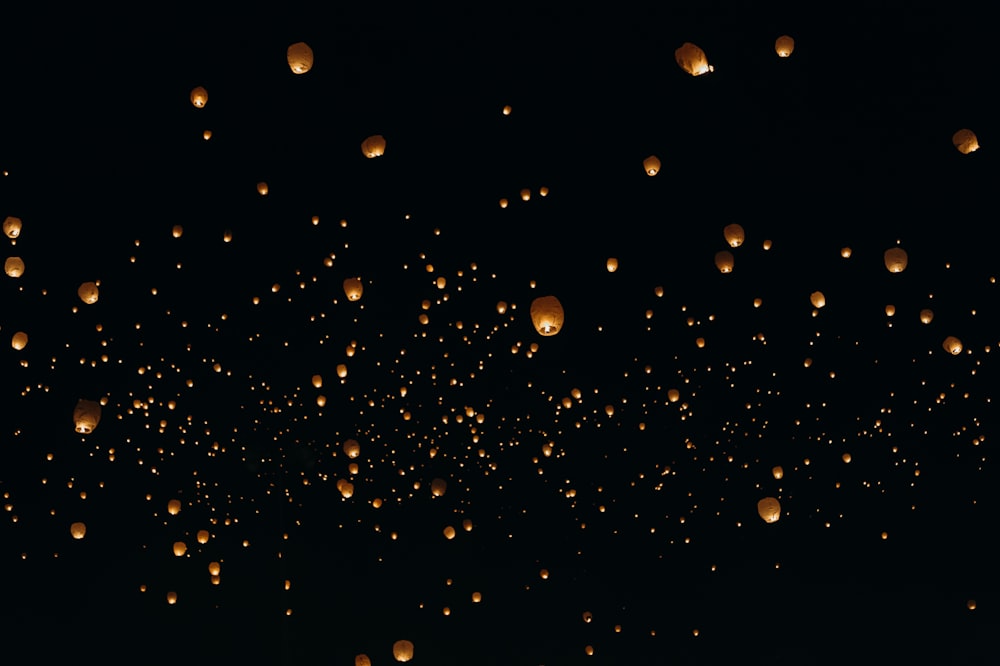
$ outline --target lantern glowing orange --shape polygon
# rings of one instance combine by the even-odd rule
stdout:
[[[706,55],[702,49],[693,43],[687,42],[675,50],[675,59],[678,65],[685,71],[693,76],[697,76],[714,71],[714,67],[709,64]]]
[[[779,501],[773,497],[766,497],[758,501],[757,507],[759,516],[767,523],[773,523],[779,520],[781,513],[781,509]]]
[[[361,147],[363,154],[368,158],[376,158],[381,156],[384,154],[386,147],[386,139],[381,135],[371,135],[362,142]]]
[[[534,299],[530,307],[530,315],[537,332],[544,336],[552,336],[558,334],[564,324],[564,311],[561,303],[556,296],[548,295]]]
[[[306,42],[296,42],[287,47],[286,54],[286,58],[291,71],[296,74],[303,74],[308,72],[312,68],[314,60],[314,56],[312,48]]]

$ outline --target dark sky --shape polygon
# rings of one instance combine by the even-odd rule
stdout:
[[[1,279],[0,637],[11,654],[165,662],[250,659],[257,663],[393,664],[393,642],[412,640],[417,664],[705,664],[968,663],[997,655],[1000,596],[992,533],[998,507],[995,488],[997,297],[990,225],[996,209],[991,145],[997,116],[989,21],[956,4],[932,10],[901,3],[865,3],[865,11],[803,9],[795,3],[712,3],[637,8],[345,9],[257,6],[221,17],[199,8],[125,17],[99,8],[3,19],[0,70],[5,92],[0,138],[0,218],[20,218],[21,235],[2,239],[25,272]],[[557,335],[539,335],[529,313],[533,299],[557,296],[566,318]],[[685,41],[702,47],[714,71],[691,77],[674,60]],[[100,423],[89,435],[73,431],[78,399],[103,402]],[[314,64],[304,75],[290,71],[285,49],[301,40],[313,48]],[[964,155],[951,141],[958,129],[973,130],[982,148]],[[892,246],[907,250],[907,268],[891,274],[883,255]],[[780,519],[767,524],[756,508],[765,496],[780,501]],[[360,144],[374,134],[386,138],[384,155],[367,159]],[[91,280],[100,286],[97,303],[83,303],[76,289]],[[364,284],[360,300],[348,301],[342,283],[355,276]],[[793,54],[778,58],[775,39],[793,36]],[[730,247],[722,230],[737,223],[746,235]],[[716,269],[717,251],[734,256],[732,273]],[[197,85],[209,91],[203,109],[189,102]],[[659,157],[660,173],[645,175],[643,159]],[[23,350],[7,343],[20,330],[29,336]],[[962,341],[957,355],[943,349],[948,335]]]

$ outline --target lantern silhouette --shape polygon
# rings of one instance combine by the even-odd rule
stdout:
[[[6,259],[4,266],[5,272],[9,277],[18,278],[23,275],[25,268],[24,260],[17,256],[11,256]]]
[[[899,247],[893,247],[888,249],[884,253],[884,262],[887,269],[892,273],[900,273],[906,268],[908,261],[908,256],[905,250]]]
[[[643,162],[644,169],[647,175],[654,176],[660,171],[661,165],[660,159],[654,155],[649,155]]]
[[[197,108],[202,108],[206,106],[208,99],[208,94],[206,88],[199,86],[193,89],[190,94],[190,102]]]
[[[408,640],[398,640],[393,645],[393,655],[396,661],[401,662],[407,662],[413,659],[414,653],[414,646],[412,642]]]
[[[81,522],[73,522],[70,527],[70,531],[73,538],[78,540],[83,539],[86,533],[86,527],[85,523]]]
[[[27,344],[28,340],[28,336],[25,332],[21,331],[16,331],[13,335],[11,339],[11,347],[16,350],[20,350],[24,349]]]
[[[97,302],[99,298],[99,288],[95,282],[84,282],[79,287],[77,292],[80,299],[86,304],[92,304]]]
[[[775,51],[779,57],[785,58],[790,56],[794,49],[794,39],[787,35],[782,35],[775,40]]]
[[[957,355],[961,353],[963,349],[963,345],[960,339],[954,336],[947,336],[942,343],[944,350],[953,355]]]
[[[83,399],[79,399],[74,409],[73,416],[75,431],[82,434],[89,434],[97,427],[100,421],[102,409],[100,402]]]
[[[352,301],[356,301],[361,298],[363,291],[363,285],[361,279],[358,277],[344,279],[343,287],[348,300]]]
[[[564,311],[561,303],[556,296],[548,295],[534,299],[530,307],[530,316],[537,332],[544,336],[553,336],[560,332],[564,323]]]
[[[968,154],[979,149],[979,144],[975,133],[968,129],[960,129],[952,136],[952,141],[957,150],[963,154]]]
[[[706,55],[702,49],[693,43],[685,42],[683,45],[675,50],[675,59],[678,65],[685,71],[693,76],[697,76],[714,71],[714,69],[708,62]]]
[[[296,42],[288,47],[286,53],[287,62],[292,72],[296,74],[303,74],[308,72],[312,68],[314,60],[314,55],[310,46],[304,42]]]
[[[8,238],[15,239],[19,236],[22,229],[22,221],[20,218],[13,216],[7,216],[3,223],[3,232]]]
[[[734,255],[727,250],[723,250],[716,253],[715,258],[715,264],[720,272],[726,274],[731,273],[734,267]]]
[[[364,140],[361,145],[361,148],[364,155],[369,158],[374,158],[382,156],[384,154],[386,146],[386,139],[381,135],[371,135]]]
[[[766,497],[758,501],[757,507],[758,514],[766,523],[773,523],[779,520],[781,512],[780,502],[775,497]]]

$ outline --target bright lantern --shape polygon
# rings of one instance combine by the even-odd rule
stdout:
[[[382,156],[384,154],[386,146],[386,139],[381,135],[371,135],[364,140],[361,145],[361,148],[364,155],[369,158],[374,158]]]
[[[304,42],[297,42],[288,47],[286,53],[287,62],[292,72],[296,74],[302,74],[306,73],[312,68],[314,60],[314,55],[310,46]]]
[[[782,35],[775,40],[775,51],[779,57],[785,58],[790,56],[794,49],[794,39],[787,35]]]
[[[537,331],[544,336],[556,335],[562,328],[564,323],[564,311],[560,301],[554,296],[550,295],[536,298],[530,305],[530,316]]]
[[[101,417],[101,404],[95,401],[80,399],[74,409],[73,416],[75,431],[82,434],[90,434],[97,426]]]
[[[190,98],[191,103],[197,108],[202,108],[206,106],[208,98],[207,90],[204,87],[198,86],[191,91]]]
[[[908,256],[905,250],[900,247],[893,247],[888,249],[884,253],[884,262],[887,269],[892,273],[900,273],[906,268],[908,261]]]
[[[781,509],[779,501],[773,497],[766,497],[758,501],[757,507],[759,516],[767,523],[773,523],[779,520],[781,513]]]
[[[675,50],[675,59],[678,65],[685,71],[693,76],[697,76],[714,71],[714,69],[708,62],[706,55],[702,49],[693,43],[685,42],[683,45]]]
[[[978,140],[974,132],[968,129],[960,129],[952,136],[952,141],[957,150],[963,154],[968,154],[979,149]]]
[[[644,169],[647,175],[654,176],[660,171],[661,165],[660,159],[654,155],[649,155],[643,162]]]

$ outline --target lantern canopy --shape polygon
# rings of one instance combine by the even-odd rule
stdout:
[[[70,531],[73,538],[78,540],[84,538],[86,533],[86,524],[82,522],[73,522],[70,527]]]
[[[348,300],[352,301],[356,301],[361,298],[363,291],[363,285],[361,279],[358,277],[344,279],[343,287]]]
[[[297,42],[288,46],[286,54],[288,64],[292,72],[296,74],[303,74],[308,72],[312,68],[314,60],[314,55],[310,46],[304,42]]]
[[[206,106],[208,98],[208,92],[204,87],[198,86],[193,89],[190,94],[190,102],[197,108],[203,108]]]
[[[562,328],[564,323],[564,312],[561,302],[553,294],[536,298],[530,305],[530,316],[537,331],[544,336],[556,335]]]
[[[715,265],[721,273],[731,273],[734,267],[734,255],[727,250],[723,250],[716,253],[715,258]]]
[[[362,142],[361,147],[363,154],[369,158],[374,158],[382,156],[384,154],[386,146],[386,141],[383,135],[370,135]]]
[[[660,171],[661,165],[660,159],[654,155],[649,155],[643,162],[644,169],[647,175],[654,176]]]
[[[393,645],[393,654],[396,661],[401,662],[407,662],[413,659],[414,653],[414,646],[412,642],[408,640],[398,640]]]
[[[8,238],[15,239],[19,236],[22,228],[22,221],[20,218],[13,216],[7,216],[3,223],[3,232]]]
[[[96,428],[100,421],[102,408],[100,402],[83,399],[79,399],[74,409],[73,416],[75,431],[82,434],[89,434]]]
[[[694,44],[686,41],[684,44],[675,50],[675,59],[678,65],[685,71],[693,76],[697,76],[714,71],[714,68],[708,63],[707,56],[701,48]]]
[[[12,335],[11,342],[12,349],[19,350],[24,349],[28,341],[28,336],[26,332],[22,331],[17,331]]]
[[[78,289],[78,295],[83,302],[87,304],[92,304],[97,302],[99,298],[99,288],[95,282],[83,282]]]
[[[957,150],[963,154],[968,154],[979,149],[979,144],[975,133],[968,129],[960,129],[952,136],[952,141]]]
[[[942,345],[945,351],[953,355],[957,355],[961,353],[963,349],[963,345],[960,339],[954,336],[947,336],[944,340]]]
[[[794,39],[787,35],[782,35],[775,40],[775,50],[778,56],[784,58],[789,57],[792,53],[794,49]]]
[[[773,497],[766,497],[758,501],[757,507],[759,516],[767,523],[773,523],[779,520],[781,513],[781,509],[779,501]]]
[[[738,247],[743,244],[745,237],[745,232],[742,225],[735,223],[724,226],[723,232],[726,241],[730,247]]]
[[[892,273],[900,273],[906,268],[908,261],[908,256],[905,250],[899,247],[893,247],[888,249],[884,253],[884,262],[887,269]]]
[[[4,266],[5,273],[10,277],[17,278],[23,275],[25,268],[24,260],[17,256],[11,256],[6,259]]]

